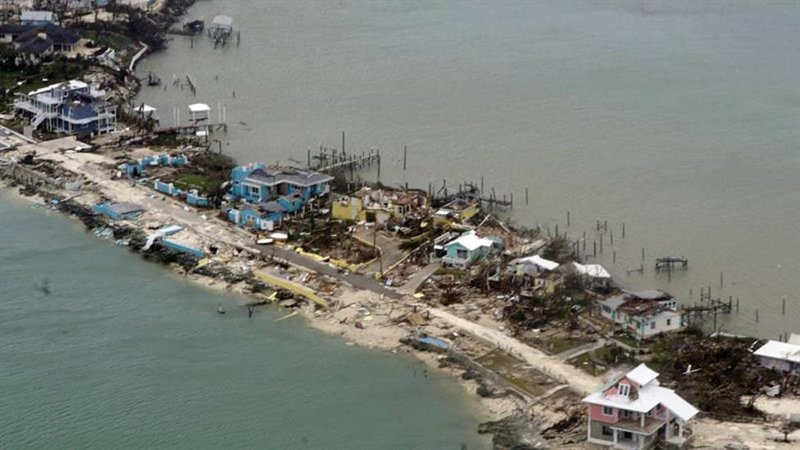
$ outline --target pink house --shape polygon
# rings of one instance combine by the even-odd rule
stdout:
[[[659,441],[679,446],[684,446],[691,434],[691,422],[698,412],[696,408],[677,395],[673,390],[659,386],[658,373],[650,369],[645,364],[641,364],[623,376],[615,379],[582,400],[589,404],[587,441],[591,443],[610,446],[619,449],[647,449],[655,447]]]

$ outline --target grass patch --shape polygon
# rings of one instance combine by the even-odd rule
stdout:
[[[208,177],[199,174],[189,173],[182,174],[176,178],[174,182],[175,186],[183,190],[196,189],[204,193],[209,187],[212,182]]]
[[[545,342],[546,349],[553,354],[557,354],[571,349],[579,346],[585,343],[585,342],[579,339],[561,336],[550,336]]]
[[[453,275],[460,276],[464,274],[464,271],[456,268],[450,267],[439,267],[434,274],[434,275],[438,276]]]
[[[589,353],[585,353],[569,361],[571,365],[576,367],[591,375],[596,376],[603,375],[609,370],[608,366],[604,365],[599,365],[594,361]]]
[[[130,38],[121,34],[110,32],[96,32],[88,33],[85,37],[92,40],[97,47],[110,47],[118,51],[127,49],[135,46],[134,41]]]
[[[622,343],[635,348],[642,348],[642,343],[638,340],[627,334],[614,335],[614,339]]]
[[[547,380],[545,376],[536,373],[530,369],[522,369],[523,362],[511,356],[506,353],[496,349],[477,360],[480,364],[498,374],[508,381],[516,387],[532,396],[537,396],[543,394],[548,388]]]

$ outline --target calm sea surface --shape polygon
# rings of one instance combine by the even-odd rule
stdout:
[[[423,377],[423,366],[414,359],[346,346],[341,340],[312,331],[295,318],[275,323],[280,314],[275,310],[260,310],[251,321],[237,299],[199,288],[157,265],[143,262],[139,257],[94,236],[55,212],[35,209],[0,192],[0,393],[0,449],[48,448],[103,449],[115,448],[214,449],[242,448],[289,449],[432,449],[489,448],[475,432],[481,418],[475,402],[452,379],[441,376]],[[218,303],[229,311],[224,317],[215,313]],[[49,281],[49,296],[45,292],[45,279]]]
[[[462,181],[483,179],[500,195],[514,193],[516,222],[566,232],[574,240],[587,232],[587,251],[598,240],[594,221],[607,219],[609,231],[599,258],[626,287],[667,289],[688,305],[696,302],[700,287],[712,286],[714,296],[741,298],[741,313],[721,320],[726,331],[772,337],[800,329],[800,290],[797,234],[800,221],[800,32],[800,2],[702,1],[645,0],[641,1],[284,1],[200,0],[188,16],[209,20],[218,14],[231,15],[242,37],[241,45],[214,50],[206,37],[175,37],[168,51],[148,58],[137,68],[140,75],[152,71],[163,78],[168,88],[145,88],[139,100],[158,107],[163,122],[172,123],[175,106],[186,121],[188,104],[198,101],[226,107],[231,132],[220,137],[225,151],[242,161],[306,162],[306,149],[340,145],[340,132],[347,130],[348,151],[379,147],[385,155],[381,181],[423,186],[446,183],[454,190]],[[653,258],[668,255],[689,257],[690,270],[668,276],[653,273]],[[172,85],[173,74],[182,81],[188,71],[198,82],[197,96]],[[402,145],[409,145],[408,171],[402,171]],[[641,265],[641,248],[646,254],[644,274],[626,272]],[[529,188],[529,205],[524,203],[524,189]],[[779,305],[787,297],[786,316]]]

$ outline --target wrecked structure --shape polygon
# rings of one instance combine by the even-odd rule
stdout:
[[[646,290],[648,291],[627,292],[598,301],[602,316],[620,326],[634,337],[639,340],[654,336],[660,333],[680,330],[686,325],[684,312],[678,307],[677,302],[670,294],[659,290]]]

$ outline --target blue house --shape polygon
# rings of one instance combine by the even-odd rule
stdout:
[[[200,195],[196,188],[186,193],[186,202],[191,205],[201,207],[206,207],[210,206],[211,202],[210,202],[209,198]]]
[[[122,171],[130,178],[138,177],[144,175],[146,167],[163,166],[180,167],[188,164],[190,159],[185,155],[172,156],[168,154],[163,154],[161,155],[152,155],[143,157],[136,160],[132,160],[119,165],[118,168]]]
[[[227,219],[241,227],[256,230],[271,230],[280,225],[284,215],[288,212],[279,202],[274,201],[270,202],[255,204],[245,204],[240,209],[233,208],[226,211]]]
[[[251,202],[260,202],[276,200],[280,197],[297,193],[302,197],[304,202],[308,202],[311,198],[328,193],[330,184],[334,177],[321,173],[292,168],[276,167],[268,167],[262,163],[236,167],[232,171],[232,181],[230,193],[233,197]]]
[[[48,130],[81,136],[108,133],[116,130],[116,117],[115,108],[113,104],[105,100],[106,93],[92,88],[82,81],[73,80],[68,82],[58,83],[24,94],[20,93],[14,103],[15,110],[22,115],[30,118],[30,122],[34,129],[43,126]]]

